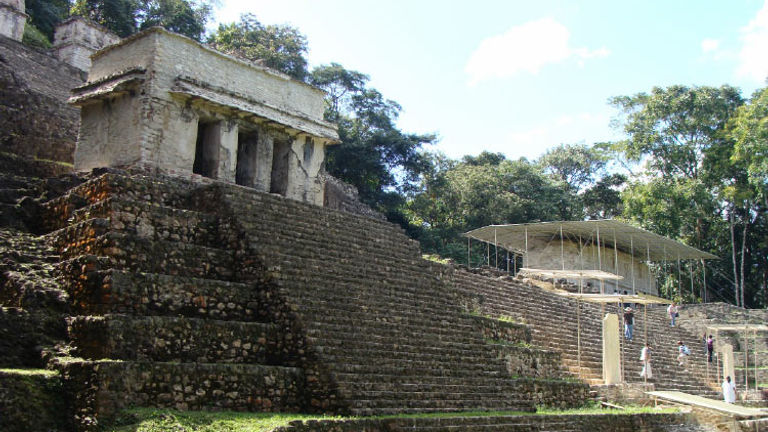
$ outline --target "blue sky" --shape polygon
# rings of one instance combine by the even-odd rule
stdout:
[[[216,22],[233,22],[244,12],[254,13],[263,24],[290,24],[308,37],[310,66],[334,62],[370,75],[370,85],[404,106],[398,125],[407,132],[434,132],[441,138],[433,148],[454,158],[486,151],[501,152],[511,158],[526,157],[532,160],[559,143],[591,143],[622,138],[608,123],[617,111],[606,103],[609,97],[650,91],[653,86],[730,84],[741,88],[745,97],[764,85],[768,72],[768,0],[523,1],[341,0],[222,0],[216,15]]]

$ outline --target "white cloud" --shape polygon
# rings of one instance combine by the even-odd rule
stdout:
[[[766,0],[762,8],[757,14],[746,26],[741,29],[741,37],[742,45],[739,54],[739,65],[737,71],[738,75],[752,78],[759,82],[763,82],[768,76],[768,40],[768,0]]]
[[[584,47],[573,48],[569,44],[570,32],[565,26],[551,18],[544,18],[539,20],[526,23],[519,26],[513,27],[503,34],[490,37],[482,41],[478,47],[471,55],[465,67],[465,71],[469,76],[471,86],[489,78],[503,78],[511,76],[519,72],[527,72],[536,75],[543,66],[562,62],[571,58],[576,58],[581,62],[586,59],[604,57],[610,54],[609,50],[603,47],[594,51]]]
[[[715,39],[707,38],[701,41],[701,48],[704,53],[708,53],[713,52],[718,50],[719,46],[719,40]]]
[[[590,144],[619,138],[609,126],[610,118],[610,113],[594,113],[584,112],[567,115],[563,115],[545,122],[523,130],[510,130],[499,143],[498,147],[489,151],[502,151],[509,157],[514,159],[523,156],[531,160],[537,159],[549,149],[564,143],[571,144],[582,142]]]

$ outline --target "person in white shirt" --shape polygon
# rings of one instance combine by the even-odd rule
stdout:
[[[736,399],[735,386],[731,380],[731,376],[727,376],[725,381],[722,384],[722,390],[725,403],[735,403]]]
[[[687,347],[683,341],[679,341],[678,344],[678,351],[679,353],[677,357],[678,362],[681,367],[685,367],[688,357],[691,353],[690,349]]]
[[[643,363],[643,368],[640,374],[640,376],[648,379],[652,379],[651,360],[651,354],[650,345],[646,344],[641,351],[640,359]]]
[[[667,307],[667,312],[670,318],[670,327],[674,327],[676,323],[676,318],[678,317],[679,309],[675,302],[673,302]]]

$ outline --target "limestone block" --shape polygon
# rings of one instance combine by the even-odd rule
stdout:
[[[720,357],[722,362],[723,380],[726,376],[730,376],[733,382],[735,379],[735,364],[734,359],[733,346],[729,344],[723,344],[720,348]]]
[[[17,41],[21,41],[23,36],[26,20],[28,16],[24,12],[24,1],[22,0],[16,1],[10,0],[11,3],[15,3],[10,5],[6,3],[9,0],[4,0],[0,5],[0,35],[10,38]],[[20,2],[21,8],[17,7]]]
[[[54,52],[60,60],[87,72],[91,66],[90,56],[95,52],[105,47],[119,42],[120,38],[103,27],[85,18],[78,16],[74,16],[57,25],[54,36]]]
[[[617,314],[606,314],[603,320],[602,334],[603,338],[603,374],[604,384],[609,385],[616,384],[621,381],[620,370],[619,327],[619,319]]]

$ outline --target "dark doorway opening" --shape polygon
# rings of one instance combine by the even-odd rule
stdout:
[[[256,179],[257,169],[257,146],[258,134],[253,131],[241,131],[238,135],[237,162],[236,167],[236,184],[250,187],[254,187]]]
[[[198,124],[195,153],[195,158],[193,166],[193,173],[212,178],[217,178],[219,161],[219,152],[221,137],[220,122],[214,121],[200,121]]]
[[[288,176],[290,145],[290,141],[275,140],[274,145],[271,178],[270,192],[280,194],[284,196],[286,195],[288,186]]]

